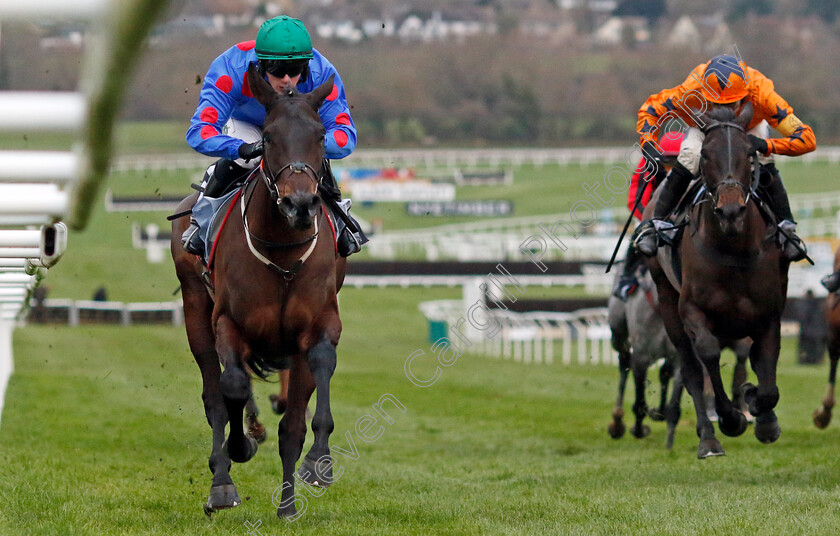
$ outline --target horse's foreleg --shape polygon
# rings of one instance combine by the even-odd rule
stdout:
[[[224,368],[220,378],[220,386],[223,399],[231,424],[228,437],[224,446],[231,460],[240,463],[244,463],[253,457],[257,450],[257,442],[253,437],[246,435],[242,425],[243,419],[243,409],[252,395],[250,378],[243,365],[243,358],[246,348],[238,329],[230,318],[222,314],[216,321],[216,348]]]
[[[637,355],[633,365],[633,371],[635,391],[635,399],[633,409],[635,420],[635,424],[631,431],[632,436],[640,439],[646,437],[650,434],[650,428],[643,424],[643,420],[647,413],[647,408],[645,390],[647,379],[647,363],[639,363]]]
[[[668,392],[669,384],[674,375],[674,367],[672,359],[666,359],[659,372],[660,388],[660,402],[658,408],[654,409],[649,409],[648,413],[652,420],[661,421],[665,419],[666,410],[668,402]]]
[[[719,429],[725,434],[732,437],[741,435],[748,427],[745,416],[734,408],[725,391],[720,372],[720,359],[721,347],[717,338],[711,333],[705,314],[691,302],[687,301],[683,305],[683,314],[686,330],[689,335],[694,352],[705,368],[714,393],[715,407],[719,420]]]
[[[190,347],[202,375],[202,398],[206,417],[212,431],[212,447],[209,459],[209,467],[213,476],[209,497],[203,508],[208,516],[217,510],[238,506],[241,502],[230,475],[231,461],[223,447],[228,416],[220,388],[220,376],[221,372],[219,358],[214,346],[214,336],[210,323],[212,304],[201,280],[191,272],[191,267],[179,268],[179,277],[182,282],[184,302],[185,326]]]
[[[332,463],[328,441],[334,427],[334,423],[330,407],[330,381],[336,367],[337,356],[335,345],[325,335],[309,352],[308,357],[309,367],[316,383],[316,410],[311,422],[314,435],[314,443],[310,450],[305,457],[298,474],[305,481],[317,486],[326,487],[333,483]]]
[[[779,398],[779,392],[776,383],[776,370],[780,347],[780,320],[770,321],[763,334],[757,337],[753,337],[753,344],[750,353],[750,361],[758,380],[758,388],[748,383],[742,387],[745,400],[749,407],[749,411],[755,418],[755,427],[754,432],[757,439],[764,443],[770,443],[776,441],[782,432],[777,419],[774,410]]]
[[[631,359],[632,359],[629,350],[619,350],[619,378],[618,393],[615,405],[611,415],[613,419],[608,427],[608,434],[614,439],[618,439],[624,436],[625,430],[625,426],[623,422],[624,411],[623,406],[625,392]]]
[[[295,465],[301,454],[306,433],[305,409],[309,399],[315,388],[315,381],[303,356],[298,355],[293,357],[289,374],[288,405],[278,427],[279,454],[281,458],[283,469],[283,482],[279,498],[275,495],[273,502],[278,509],[277,516],[289,519],[294,519],[299,515],[295,503]],[[306,497],[302,494],[296,497]]]
[[[828,390],[825,397],[822,402],[822,406],[813,415],[814,424],[819,428],[825,428],[830,424],[832,408],[835,406],[835,384],[837,367],[840,356],[840,352],[831,347],[829,352],[830,364]]]
[[[681,358],[680,372],[683,384],[693,400],[697,420],[696,431],[700,441],[698,447],[698,459],[726,454],[715,436],[714,428],[705,410],[703,386],[703,368],[693,351],[690,340],[684,330],[679,316],[677,302],[679,297],[674,290],[667,287],[658,287],[660,300],[660,311],[668,334]],[[674,417],[674,427],[679,414]],[[678,407],[673,411],[680,411]]]
[[[673,377],[673,385],[671,398],[665,410],[665,418],[667,425],[667,434],[666,447],[670,450],[673,446],[675,434],[675,430],[681,415],[681,401],[683,389],[683,383],[681,371],[678,367]]]

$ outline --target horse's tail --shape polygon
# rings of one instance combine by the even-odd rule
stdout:
[[[280,370],[285,370],[289,368],[289,363],[288,359],[284,357],[278,358],[269,358],[252,352],[246,361],[249,368],[255,375],[264,380],[271,374]]]

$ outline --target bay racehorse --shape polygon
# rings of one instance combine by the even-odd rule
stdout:
[[[288,407],[278,427],[279,448],[283,469],[282,494],[273,500],[279,517],[295,516],[294,489],[295,465],[301,454],[306,432],[304,413],[309,398],[317,387],[316,408],[312,423],[315,440],[297,475],[311,485],[326,486],[333,482],[328,438],[334,427],[330,406],[329,384],[336,365],[336,347],[342,330],[336,295],[343,282],[345,262],[336,252],[330,224],[317,189],[324,160],[324,128],[317,111],[333,87],[332,78],[306,95],[291,89],[277,94],[251,64],[247,76],[252,94],[267,109],[263,136],[265,151],[260,170],[247,182],[216,241],[212,257],[213,298],[205,287],[202,261],[184,251],[178,239],[187,225],[186,217],[174,220],[171,249],[183,295],[186,330],[190,348],[201,370],[206,417],[212,429],[212,448],[209,463],[213,476],[205,513],[239,505],[240,499],[230,475],[231,461],[243,463],[256,454],[257,442],[242,431],[243,408],[251,396],[251,371],[262,376],[279,369],[290,369]],[[196,194],[184,200],[178,210],[190,209]],[[227,440],[224,427],[230,423]]]
[[[758,387],[746,383],[741,389],[750,411],[756,418],[754,432],[760,442],[769,443],[779,438],[781,431],[774,410],[780,396],[776,383],[776,370],[780,347],[780,322],[786,299],[789,262],[783,257],[775,242],[776,225],[766,221],[755,191],[758,173],[752,173],[750,144],[745,130],[752,116],[752,104],[747,104],[738,116],[729,108],[717,108],[703,115],[700,122],[705,135],[701,156],[701,178],[705,189],[700,196],[700,201],[689,209],[687,226],[674,247],[682,262],[678,278],[667,259],[670,252],[663,248],[647,261],[659,293],[661,313],[669,336],[682,357],[682,372],[684,383],[694,402],[697,424],[699,458],[725,454],[705,409],[703,391],[703,370],[708,371],[714,392],[719,428],[725,435],[738,436],[748,428],[746,418],[725,394],[719,366],[721,348],[742,337],[751,337],[750,363],[758,378]],[[646,209],[646,217],[650,217],[655,203],[651,202]]]
[[[826,298],[826,318],[828,326],[828,337],[827,344],[829,356],[829,371],[828,390],[820,408],[814,412],[813,418],[815,425],[819,428],[826,428],[830,422],[833,408],[835,404],[835,388],[838,359],[840,359],[840,296],[837,292],[833,292]],[[834,265],[834,271],[840,270],[840,248],[835,252]]]

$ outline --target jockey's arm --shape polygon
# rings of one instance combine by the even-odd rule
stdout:
[[[775,92],[773,82],[756,71],[751,69],[751,76],[758,76],[758,92],[753,104],[760,109],[770,125],[784,137],[767,139],[768,154],[776,154],[792,156],[797,156],[816,150],[816,139],[813,129],[802,121],[795,115],[792,107],[779,95]]]
[[[229,75],[233,70],[228,63],[225,56],[221,55],[211,64],[200,91],[199,102],[186,134],[186,142],[198,152],[210,156],[235,160],[239,158],[238,147],[243,144],[243,140],[223,134],[223,128],[230,118],[237,103],[235,96],[242,96],[243,77]]]
[[[352,153],[355,148],[357,139],[356,129],[346,99],[343,83],[339,75],[333,68],[321,75],[326,79],[333,73],[335,74],[333,91],[327,97],[319,110],[320,117],[326,129],[325,146],[325,156],[329,159],[341,159]]]

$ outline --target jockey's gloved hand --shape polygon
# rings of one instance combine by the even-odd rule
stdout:
[[[767,155],[768,151],[768,145],[766,141],[762,138],[749,134],[748,137],[752,150],[762,155]]]
[[[663,154],[659,148],[655,143],[645,142],[642,147],[643,157],[647,160],[659,163],[662,160]]]
[[[264,150],[263,145],[263,140],[261,139],[252,143],[244,143],[238,147],[238,153],[239,157],[247,161],[263,155]]]

